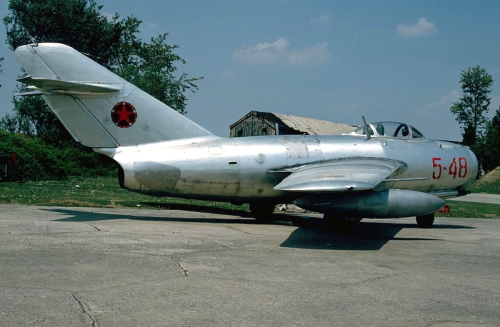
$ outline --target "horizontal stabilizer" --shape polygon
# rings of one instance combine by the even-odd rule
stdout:
[[[41,78],[34,78],[29,75],[16,80],[29,85],[27,89],[33,89],[45,93],[57,93],[79,95],[98,95],[114,93],[120,91],[120,89],[116,87],[88,82],[73,82]],[[20,95],[35,95],[24,93]]]
[[[15,96],[34,96],[43,95],[43,92],[42,92],[38,90],[34,90],[36,91],[32,91],[17,93],[15,93]]]

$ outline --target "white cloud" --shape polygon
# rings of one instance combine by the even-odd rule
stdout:
[[[295,65],[318,64],[327,61],[331,57],[331,53],[327,48],[329,43],[325,42],[316,44],[301,49],[293,50],[288,50],[289,41],[284,38],[281,38],[272,43],[264,42],[251,47],[243,47],[234,51],[232,55],[240,61],[254,63],[285,63],[291,65]]]
[[[450,110],[454,102],[458,101],[461,96],[461,92],[455,88],[428,103],[418,106],[412,116],[411,121],[407,121],[424,134],[428,138],[432,139],[451,140],[461,141],[460,125],[455,121],[455,117]]]
[[[331,24],[332,18],[332,14],[328,13],[324,13],[318,17],[311,19],[310,22],[311,24],[320,25],[325,25],[327,26]]]
[[[397,33],[402,36],[409,37],[418,37],[428,35],[433,33],[437,31],[437,29],[434,24],[434,23],[427,21],[427,19],[423,17],[419,18],[417,23],[413,24],[408,24],[402,23],[397,26]]]
[[[452,90],[444,95],[437,101],[426,104],[424,108],[425,108],[426,111],[430,111],[438,109],[447,108],[451,108],[454,102],[458,101],[459,100],[461,96],[461,92],[457,90]]]
[[[288,62],[293,65],[300,65],[312,63],[321,63],[327,61],[330,57],[330,53],[327,49],[328,45],[327,41],[322,43],[319,43],[311,46],[288,53]]]

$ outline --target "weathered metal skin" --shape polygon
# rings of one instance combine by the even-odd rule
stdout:
[[[398,180],[385,182],[385,188],[411,190],[429,193],[456,195],[466,185],[474,180],[477,174],[477,161],[475,155],[466,147],[446,142],[423,139],[418,141],[410,140],[386,140],[375,138],[368,139],[358,136],[344,135],[340,136],[268,136],[230,139],[216,138],[187,140],[186,144],[173,144],[165,143],[138,147],[118,148],[113,158],[122,165],[125,172],[125,188],[136,191],[151,191],[173,196],[212,199],[233,202],[246,202],[261,198],[274,198],[278,201],[300,197],[301,193],[295,194],[274,190],[274,186],[289,174],[271,172],[277,168],[311,164],[347,158],[388,158],[405,162],[407,167],[406,171],[397,176]],[[465,178],[458,179],[448,174],[437,180],[433,180],[432,158],[441,158],[442,162],[451,163],[454,158],[467,158],[469,165]],[[141,171],[133,168],[139,162],[150,162],[149,173],[153,175],[171,175],[174,168],[178,177],[174,186],[171,178],[164,182],[142,183],[136,178]]]
[[[302,207],[321,212],[329,216],[374,217],[386,218],[417,215],[417,223],[422,227],[431,227],[434,218],[430,215],[444,204],[441,198],[459,195],[477,176],[478,164],[475,155],[466,147],[449,142],[429,140],[410,125],[394,122],[364,123],[361,128],[347,135],[335,136],[264,136],[227,139],[218,137],[70,47],[54,43],[42,43],[19,47],[14,54],[28,75],[19,80],[42,96],[76,141],[114,159],[120,166],[119,180],[122,187],[133,191],[159,195],[225,201],[236,203],[251,203],[251,209],[256,215],[265,214],[276,203],[294,202]]]

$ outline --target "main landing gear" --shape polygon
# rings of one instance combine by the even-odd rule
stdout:
[[[258,221],[264,222],[269,221],[271,220],[276,204],[272,202],[268,202],[262,201],[264,202],[255,202],[249,203],[251,213],[254,218]]]
[[[324,213],[323,219],[326,226],[331,229],[341,231],[347,231],[351,230],[351,228],[357,225],[362,219],[363,218],[351,217],[346,217],[333,214],[329,213]]]
[[[416,220],[418,227],[423,228],[430,228],[433,226],[434,220],[434,213],[430,214],[421,216],[416,216]]]

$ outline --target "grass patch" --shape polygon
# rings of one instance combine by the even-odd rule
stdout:
[[[223,202],[219,202],[183,199],[166,197],[157,197],[140,194],[119,188],[117,179],[113,177],[100,177],[94,178],[78,177],[74,177],[67,180],[57,181],[32,181],[21,183],[0,183],[0,203],[9,204],[19,204],[49,206],[103,207],[127,207],[157,209],[167,209],[182,208],[186,206],[190,206],[196,210],[198,207],[211,208],[209,207],[231,210],[240,210],[249,211],[247,205],[241,206],[237,206]]]
[[[468,189],[470,192],[475,193],[481,193],[496,194],[500,194],[500,181],[498,181],[494,183],[486,183],[482,181],[484,180],[479,180],[473,184]]]
[[[500,167],[497,167],[484,176],[475,181],[473,184],[468,187],[468,190],[474,193],[483,193],[496,194],[500,194]]]
[[[183,199],[167,197],[156,197],[140,194],[119,188],[117,179],[113,177],[98,177],[94,178],[82,177],[74,177],[60,181],[33,181],[21,183],[0,183],[0,203],[9,204],[19,204],[49,206],[104,207],[126,207],[156,209],[178,209],[194,211],[209,211],[213,208],[219,211],[222,209],[239,211],[243,215],[247,215],[249,211],[249,205],[237,206],[224,202],[219,202]],[[436,217],[494,218],[500,218],[500,205],[452,201],[446,201],[451,209],[451,213],[436,213]]]
[[[435,217],[453,217],[476,218],[500,218],[500,205],[492,204],[478,203],[458,201],[445,201],[450,207],[450,213],[443,213],[437,212]]]

